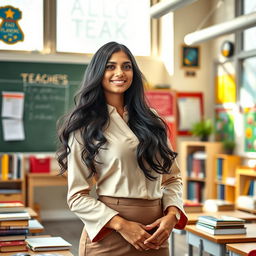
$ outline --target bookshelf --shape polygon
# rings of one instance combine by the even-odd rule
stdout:
[[[216,198],[219,199],[225,200],[230,202],[235,203],[235,196],[236,174],[236,168],[241,165],[241,157],[236,155],[221,154],[217,154],[216,156],[216,160],[215,164],[216,168],[215,174],[216,172],[215,184]]]
[[[14,154],[2,153],[0,156],[1,175],[0,178],[0,201],[22,201],[25,206],[26,192],[25,176],[24,163],[24,158],[22,154]]]
[[[183,181],[184,184],[183,189],[183,194],[186,199],[199,202],[202,202],[207,199],[216,198],[216,191],[214,182],[215,176],[214,164],[217,154],[223,153],[222,142],[212,142],[190,141],[185,141],[181,143],[181,151],[180,164]]]
[[[236,172],[236,205],[239,210],[244,210],[248,212],[256,214],[256,200],[255,196],[256,194],[256,170],[252,168],[245,166],[243,167],[239,167]],[[254,198],[253,200],[253,196],[254,194]]]

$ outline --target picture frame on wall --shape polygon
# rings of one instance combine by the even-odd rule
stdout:
[[[202,120],[204,115],[204,110],[203,93],[201,92],[177,92],[177,102],[178,110],[177,108],[178,118],[178,135],[185,136],[192,136],[191,131],[193,124]],[[193,113],[193,115],[190,114]]]
[[[182,57],[181,58],[182,61],[181,66],[184,68],[199,68],[200,66],[200,47],[198,46],[192,46],[182,45],[181,49],[181,53]]]

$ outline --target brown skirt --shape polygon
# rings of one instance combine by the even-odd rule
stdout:
[[[169,248],[167,240],[160,249],[156,250],[139,251],[135,248],[122,237],[119,233],[114,231],[107,235],[102,239],[96,242],[91,242],[85,229],[84,229],[81,236],[79,248],[79,256],[169,256]],[[111,208],[119,212],[119,215],[128,220],[137,222],[141,223],[145,225],[152,223],[163,215],[162,207],[160,199],[156,200],[133,199],[119,198],[102,196],[98,199],[107,205]]]

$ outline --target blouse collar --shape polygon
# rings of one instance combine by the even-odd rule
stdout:
[[[124,112],[122,117],[125,122],[128,123],[129,117],[128,118],[128,113],[127,106],[124,106]],[[118,113],[117,112],[117,111],[115,107],[111,105],[107,104],[108,110],[110,115],[114,112]]]

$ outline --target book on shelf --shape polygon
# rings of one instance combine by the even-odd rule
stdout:
[[[8,154],[5,154],[1,155],[1,179],[4,181],[8,180],[9,170],[9,159]]]
[[[202,216],[199,216],[198,218],[198,222],[214,226],[214,227],[223,226],[240,226],[244,224],[245,222],[245,220],[238,218],[230,216],[224,216],[224,215],[217,217],[206,215]]]
[[[0,178],[2,181],[6,181],[12,179],[18,179],[22,178],[23,173],[22,172],[22,154],[20,153],[17,153],[13,154],[1,154],[0,157],[0,167],[1,171],[0,174]]]
[[[218,199],[207,199],[206,201],[205,199],[203,206],[203,210],[206,212],[210,212],[227,211],[232,211],[236,208],[235,207],[234,203],[229,202],[229,201]]]
[[[26,238],[26,235],[8,235],[4,236],[0,236],[0,241],[22,241],[23,239],[23,242]]]
[[[188,185],[187,196],[188,200],[197,201],[195,202],[200,202],[204,201],[204,183],[196,181],[188,181]]]
[[[243,226],[245,225],[235,226],[225,226],[217,227],[209,225],[202,223],[200,221],[196,223],[196,228],[198,228],[198,229],[213,235],[219,235],[236,234],[246,234],[246,227]]]
[[[24,241],[0,241],[0,252],[10,252],[23,251],[27,251],[28,249],[27,250],[26,242]]]
[[[61,237],[38,237],[36,238],[28,238],[25,240],[29,248],[34,251],[46,251],[65,250],[69,250],[72,245],[65,240]]]
[[[0,201],[0,213],[7,212],[20,212],[25,211],[25,207],[23,203],[20,201]]]
[[[193,153],[192,153],[187,156],[187,173],[188,177],[197,178],[205,178],[205,165],[206,153],[202,151],[197,151]]]
[[[186,213],[202,212],[203,210],[203,204],[198,202],[189,200],[185,200],[184,203],[184,209]]]
[[[217,158],[217,171],[216,169],[217,173],[217,180],[221,181],[222,180],[223,170],[223,158]]]
[[[247,195],[252,196],[256,195],[256,180],[252,180],[254,179],[250,180],[246,180],[245,183],[243,190],[242,195]]]

